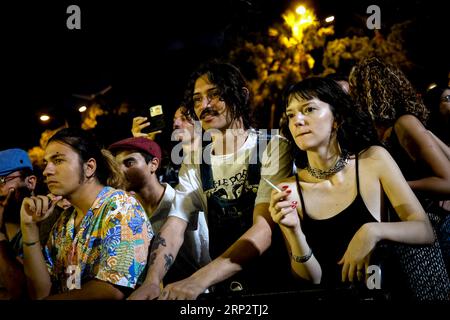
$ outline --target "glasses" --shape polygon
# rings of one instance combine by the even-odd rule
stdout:
[[[441,102],[450,102],[450,95],[447,95],[441,98]]]
[[[0,177],[0,185],[3,185],[12,180],[20,177],[20,175],[15,175],[17,176],[12,176]]]
[[[220,91],[217,89],[213,89],[215,90],[208,91],[206,95],[207,103],[207,104],[216,103],[221,100],[223,100]],[[203,96],[199,94],[198,94],[193,97],[194,108],[199,108],[202,104],[205,96]]]

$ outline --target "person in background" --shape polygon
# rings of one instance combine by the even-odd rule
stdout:
[[[450,199],[450,161],[426,126],[430,113],[413,87],[401,70],[375,57],[371,57],[363,60],[354,67],[350,75],[350,93],[360,110],[369,113],[376,128],[380,140],[396,161],[409,185],[415,193],[431,220],[436,231],[448,271],[450,269],[450,216],[442,211],[441,202]]]
[[[450,162],[450,87],[444,88],[437,86],[429,90],[428,90],[424,97],[424,102],[430,111],[430,118],[427,127],[430,133],[435,137],[437,142],[446,155]]]
[[[20,229],[20,207],[23,199],[32,195],[37,183],[37,177],[33,172],[33,168],[27,152],[21,149],[15,148],[0,151],[0,283],[5,287],[0,290],[3,299],[18,299],[26,297],[26,282],[21,261],[22,247],[21,241],[22,237]]]
[[[180,106],[175,112],[173,120],[171,140],[178,143],[171,151],[170,159],[162,158],[160,165],[160,181],[168,183],[174,188],[178,183],[178,176],[181,163],[185,157],[196,153],[201,147],[201,126],[199,122],[196,123],[188,109],[184,106]],[[136,117],[133,119],[132,130],[133,137],[145,137],[154,140],[156,135],[161,132],[159,131],[148,133],[142,133],[142,130],[151,125],[147,121],[148,117]]]

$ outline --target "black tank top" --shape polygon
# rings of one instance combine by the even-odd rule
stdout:
[[[351,204],[338,214],[330,218],[317,220],[312,218],[307,214],[299,181],[298,175],[296,174],[297,187],[301,202],[303,214],[303,218],[301,222],[301,226],[306,238],[307,242],[321,266],[322,272],[322,276],[321,285],[328,287],[338,287],[341,283],[341,272],[342,268],[337,263],[343,256],[350,242],[354,235],[363,224],[370,222],[377,222],[367,208],[360,194],[358,164],[358,158],[356,154],[356,173],[357,195]]]

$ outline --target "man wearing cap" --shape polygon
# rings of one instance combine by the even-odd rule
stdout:
[[[25,279],[23,271],[23,267],[18,257],[21,255],[22,247],[21,241],[22,235],[20,231],[20,208],[23,198],[31,196],[36,186],[37,179],[33,172],[33,168],[27,153],[21,149],[9,149],[0,152],[0,284],[6,288],[0,289],[2,298],[9,298],[16,299],[22,297],[25,291]]]
[[[157,177],[157,171],[159,167],[161,159],[161,149],[157,143],[145,137],[132,137],[113,143],[109,148],[115,157],[126,177],[128,182],[128,191],[134,192],[137,198],[141,203],[150,219],[154,231],[158,233],[161,227],[164,223],[175,199],[175,190],[167,183],[160,183]],[[208,246],[208,238],[206,222],[203,215],[203,220],[200,221],[198,230],[188,231],[185,234],[185,241],[175,262],[166,276],[164,280],[170,282],[182,279],[196,271],[199,268],[209,262]],[[145,294],[148,290],[137,290],[129,297],[132,299],[146,299]],[[155,286],[155,290],[159,291],[159,286]],[[143,287],[148,284],[144,280]],[[168,260],[174,259],[167,256]],[[154,241],[160,241],[157,237]]]

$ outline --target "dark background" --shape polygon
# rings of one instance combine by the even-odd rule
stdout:
[[[42,131],[56,127],[64,123],[77,124],[81,120],[77,108],[81,101],[72,97],[73,93],[89,95],[110,85],[114,88],[105,96],[104,107],[115,106],[126,100],[132,112],[121,117],[119,122],[112,115],[101,117],[96,131],[105,144],[129,135],[132,116],[148,114],[148,105],[163,104],[170,125],[172,113],[179,104],[188,75],[197,65],[208,58],[225,56],[236,37],[260,30],[265,31],[274,21],[282,21],[281,14],[295,1],[279,0],[139,1],[22,1],[1,5],[1,61],[0,150],[12,147],[30,148],[37,145]],[[448,51],[448,7],[444,1],[425,0],[361,1],[351,0],[321,1],[297,1],[313,7],[318,18],[335,15],[335,38],[355,34],[370,34],[365,26],[367,5],[376,4],[381,8],[382,32],[388,32],[393,23],[409,20],[414,21],[405,39],[408,56],[415,65],[408,76],[422,93],[431,82],[446,79],[449,70]],[[67,8],[72,3],[81,7],[81,30],[66,29]],[[55,119],[44,126],[37,118],[41,112],[49,112]]]

